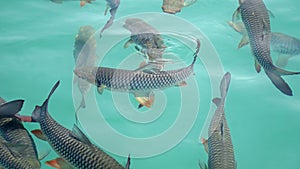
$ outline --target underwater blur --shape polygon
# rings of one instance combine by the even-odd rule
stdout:
[[[0,49],[1,53],[0,74],[1,81],[0,90],[0,168],[40,168],[44,169],[59,168],[110,168],[151,169],[155,168],[168,169],[207,169],[300,168],[300,149],[298,132],[300,128],[300,66],[300,36],[299,32],[300,18],[298,14],[300,2],[296,0],[229,0],[225,1],[209,0],[104,0],[27,0],[1,2],[1,24]]]

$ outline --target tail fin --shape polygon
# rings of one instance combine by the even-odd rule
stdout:
[[[76,124],[78,124],[78,113],[81,108],[85,108],[86,106],[85,102],[85,98],[83,94],[82,95],[82,99],[80,104],[77,108],[75,112],[75,116]]]
[[[38,122],[40,121],[40,117],[42,113],[46,113],[47,112],[48,104],[50,98],[56,89],[59,85],[60,81],[57,81],[55,85],[54,85],[47,98],[42,105],[43,106],[36,106],[35,109],[32,114],[32,121]]]
[[[228,72],[223,76],[220,87],[221,97],[223,99],[226,97],[230,82],[231,78],[231,74]]]
[[[289,96],[293,96],[291,88],[289,86],[279,74],[278,76],[278,72],[267,71],[267,70],[265,71],[268,76],[274,85],[283,93]],[[280,70],[282,70],[281,68]]]
[[[25,100],[13,100],[15,101],[6,102],[0,105],[0,117],[3,116],[13,116],[18,113],[21,109],[23,105],[24,101]]]

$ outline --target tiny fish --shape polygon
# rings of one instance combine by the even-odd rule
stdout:
[[[107,6],[105,10],[104,15],[106,15],[108,10],[109,9],[111,15],[109,19],[101,30],[100,33],[100,38],[102,37],[102,33],[113,24],[114,19],[117,11],[120,4],[120,0],[104,0],[107,2]]]
[[[201,169],[236,169],[236,163],[234,155],[234,151],[230,133],[226,119],[224,109],[225,99],[228,91],[231,75],[228,71],[224,76],[221,82],[220,86],[221,98],[214,98],[213,101],[217,106],[217,108],[214,114],[209,127],[208,136],[208,140],[202,138],[202,142],[208,155],[208,166],[200,163],[199,165]]]
[[[36,106],[32,114],[31,119],[32,122],[39,122],[41,130],[34,130],[31,132],[39,138],[48,142],[57,153],[60,157],[45,163],[56,168],[80,169],[126,169],[122,166],[113,158],[92,143],[82,131],[74,124],[73,131],[72,131],[64,127],[54,120],[51,116],[48,111],[48,104],[52,95],[58,86],[59,84],[59,80],[54,86],[50,92],[47,98],[41,106]],[[127,163],[126,168],[129,169],[130,158],[129,156]]]
[[[0,137],[2,140],[0,148],[2,150],[6,153],[1,152],[2,157],[0,159],[2,166],[6,166],[8,168],[33,168],[37,169],[41,168],[41,165],[38,156],[37,150],[34,141],[28,131],[24,127],[21,120],[17,115],[17,114],[21,109],[23,105],[24,100],[16,100],[8,102],[1,98],[0,101]],[[7,148],[9,150],[4,150]]]
[[[183,7],[189,6],[195,3],[198,0],[163,0],[163,3],[162,8],[163,12],[171,14],[175,14],[179,12],[180,12]]]
[[[146,54],[144,55],[151,61],[161,59],[163,54],[166,47],[164,43],[163,39],[157,30],[153,27],[141,19],[135,18],[128,18],[123,26],[131,32],[131,36],[129,40],[125,43],[124,48],[128,48],[130,44],[134,43],[142,48],[142,49],[139,50]]]
[[[239,0],[240,5],[233,15],[233,18],[237,18],[240,15],[247,31],[248,36],[252,52],[254,56],[255,60],[255,67],[257,72],[260,72],[262,66],[264,68],[265,72],[274,85],[283,93],[287,95],[292,96],[293,94],[291,89],[281,76],[286,75],[291,75],[300,74],[300,72],[293,72],[287,71],[275,66],[272,61],[270,54],[270,50],[271,32],[270,22],[268,12],[265,5],[262,0]]]
[[[75,61],[75,68],[78,68],[88,66],[94,66],[96,62],[97,57],[96,50],[96,39],[94,36],[95,30],[90,26],[83,26],[81,27],[80,27],[79,31],[75,39],[73,54]],[[80,108],[85,108],[86,106],[85,101],[85,97],[87,93],[90,89],[91,88],[91,84],[82,79],[81,79],[76,76],[74,78],[74,83],[77,83],[77,87],[78,87],[80,92],[81,92],[82,97],[81,102],[78,108],[76,109],[75,114],[76,122],[78,122],[77,114]]]
[[[163,71],[159,69],[151,64],[148,64],[136,70],[131,70],[119,69],[103,67],[87,67],[79,69],[75,69],[74,72],[78,77],[84,79],[90,83],[96,85],[99,94],[102,94],[104,89],[112,90],[122,92],[126,92],[133,93],[137,101],[140,103],[139,108],[145,106],[149,108],[152,106],[154,99],[153,90],[163,89],[174,86],[181,86],[186,85],[185,80],[193,74],[194,64],[197,58],[198,53],[200,48],[200,42],[198,39],[197,44],[197,49],[194,54],[194,58],[192,63],[188,66],[180,69]]]

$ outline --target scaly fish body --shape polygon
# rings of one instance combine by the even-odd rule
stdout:
[[[28,132],[24,127],[20,119],[14,115],[20,110],[22,106],[16,105],[14,109],[15,109],[15,113],[10,113],[10,115],[6,114],[7,110],[0,113],[0,138],[6,143],[2,143],[1,148],[5,153],[5,147],[9,148],[8,149],[20,146],[22,146],[21,150],[13,152],[14,151],[8,150],[12,152],[7,154],[0,159],[6,158],[6,164],[3,166],[18,166],[22,168],[33,168],[37,169],[41,168],[41,166],[35,144],[31,136]],[[0,106],[2,107],[5,100],[1,98]]]
[[[166,47],[164,44],[163,40],[158,31],[153,27],[148,24],[142,20],[137,18],[129,18],[127,19],[126,19],[124,27],[130,31],[131,33],[131,37],[129,41],[128,40],[124,46],[124,47],[128,47],[131,43],[134,43],[140,46],[145,52],[149,58],[150,60],[154,60],[158,58],[162,58],[162,56]]]
[[[69,163],[69,165],[75,168],[82,169],[125,169],[118,162],[100,149],[94,145],[87,139],[85,135],[79,135],[75,132],[67,129],[55,121],[50,115],[47,110],[48,102],[52,94],[57,87],[59,83],[56,83],[48,97],[41,107],[37,106],[32,115],[33,121],[39,122],[42,132],[46,138],[46,140],[60,156]]]
[[[291,56],[295,55],[299,55],[300,53],[300,39],[294,37],[281,33],[273,32],[271,35],[271,48],[272,50],[281,54],[289,55]]]
[[[225,100],[229,86],[231,77],[230,73],[226,73],[223,78],[220,86],[221,94],[221,98],[216,98],[212,101],[218,106],[214,114],[209,127],[208,136],[208,140],[204,140],[203,142],[209,156],[208,160],[208,169],[236,169],[236,164],[234,154],[233,146],[232,142],[229,128],[226,119],[224,109]],[[207,168],[200,165],[201,169]]]
[[[287,95],[292,95],[292,91],[288,85],[281,77],[283,75],[287,75],[300,74],[300,72],[290,72],[279,68],[273,65],[270,53],[271,30],[270,26],[270,22],[268,12],[265,5],[262,0],[240,0],[240,5],[237,11],[241,13],[242,20],[244,24],[247,31],[252,52],[255,58],[255,63],[257,72],[260,72],[261,66],[263,67],[266,73],[274,85],[282,92]]]

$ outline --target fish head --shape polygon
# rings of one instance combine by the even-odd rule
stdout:
[[[87,81],[92,84],[96,85],[96,77],[98,69],[97,67],[79,67],[81,68],[76,68],[74,71],[74,72],[76,75],[78,77]]]

